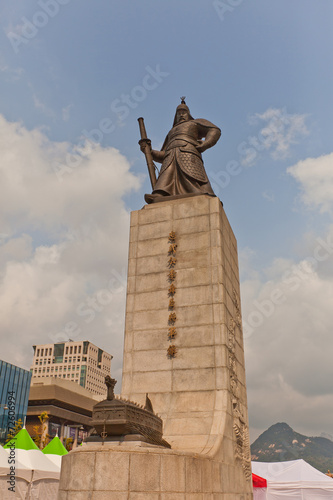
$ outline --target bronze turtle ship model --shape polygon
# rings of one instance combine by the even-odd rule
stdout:
[[[154,413],[151,401],[146,394],[146,403],[144,407],[134,402],[123,399],[114,395],[114,387],[117,381],[107,375],[105,382],[108,388],[108,392],[107,399],[96,404],[93,409],[92,422],[94,429],[93,434],[84,441],[89,442],[135,441],[140,441],[159,446],[170,448],[172,447],[163,439],[163,423],[161,418]]]

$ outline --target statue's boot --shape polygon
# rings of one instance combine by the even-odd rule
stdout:
[[[144,198],[147,204],[150,204],[160,200],[161,198],[165,198],[169,196],[167,195],[169,194],[161,192],[157,192],[155,193],[149,194],[145,194]]]

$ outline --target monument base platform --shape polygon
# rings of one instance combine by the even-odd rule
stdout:
[[[252,500],[252,483],[241,312],[237,248],[237,242],[221,203],[217,197],[201,195],[146,205],[142,210],[132,212],[131,217],[122,392],[122,398],[144,406],[147,392],[153,408],[163,421],[163,438],[172,448],[155,447],[139,442],[100,443],[83,446],[63,458],[58,500]]]
[[[90,445],[81,447],[63,457],[60,486],[58,500],[252,500],[252,494],[250,484],[245,494],[241,471],[208,457],[146,445],[144,448],[139,441],[137,447],[134,443],[125,442],[118,446],[106,445]]]

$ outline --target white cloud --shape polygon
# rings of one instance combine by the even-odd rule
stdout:
[[[249,410],[250,423],[253,429],[252,440],[261,432],[274,423],[284,421],[299,431],[312,435],[318,433],[318,429],[327,432],[331,430],[331,416],[333,408],[333,391],[331,382],[333,378],[333,366],[332,361],[333,339],[332,335],[333,313],[331,302],[333,291],[332,271],[333,267],[333,226],[325,238],[312,240],[312,251],[297,262],[284,259],[276,259],[268,269],[264,270],[261,276],[249,274],[241,285],[242,297]]]
[[[73,106],[73,104],[69,104],[69,105],[63,108],[62,109],[62,115],[63,121],[67,122],[70,118],[70,111]]]
[[[267,151],[274,160],[279,160],[287,158],[291,155],[291,150],[292,146],[298,143],[301,139],[309,134],[308,130],[305,123],[307,116],[306,114],[288,114],[285,108],[278,109],[276,108],[270,108],[262,113],[257,113],[249,117],[249,123],[254,126],[261,126],[257,136],[248,137],[247,147],[241,149],[244,156],[240,162],[245,166],[250,166],[254,164],[259,157],[261,152]]]
[[[2,240],[0,238],[0,269],[4,268],[7,262],[13,261],[17,261],[19,262],[28,258],[32,255],[32,237],[26,234],[23,234],[19,237],[14,237],[6,241],[7,237]]]
[[[308,158],[300,162],[291,167],[286,171],[300,183],[301,191],[301,199],[304,204],[311,208],[316,208],[323,212],[333,213],[333,157],[333,153],[315,158]]]
[[[44,103],[34,94],[33,95],[33,101],[36,108],[41,110],[46,116],[53,118],[55,118],[55,112],[51,109]]]
[[[16,82],[21,79],[24,73],[24,69],[21,67],[15,66],[11,66],[7,63],[5,58],[3,54],[0,53],[0,72],[2,73],[2,77],[5,81],[13,83]]]
[[[259,146],[256,145],[260,143],[256,140],[254,144],[253,139],[255,138],[250,138],[252,142],[251,146],[252,145],[255,144],[255,147],[256,148],[248,147],[242,151],[241,164],[245,167],[249,167],[254,165],[259,156],[258,151],[262,150],[263,148]]]
[[[21,124],[8,122],[0,115],[0,147],[2,160],[0,166],[0,288],[0,306],[2,313],[2,339],[1,358],[28,368],[32,359],[32,344],[52,342],[64,336],[90,340],[114,355],[115,376],[119,371],[122,361],[122,349],[129,224],[129,213],[122,200],[123,195],[139,188],[141,181],[130,172],[129,162],[115,149],[97,146],[82,158],[82,162],[60,183],[53,169],[53,162],[62,158],[76,146],[66,143],[51,142],[40,130],[27,131]],[[69,323],[76,323],[74,333],[69,334],[71,330]],[[88,315],[81,314],[89,309],[93,311]]]
[[[0,61],[0,72],[4,74],[5,80],[8,82],[13,82],[13,83],[21,79],[24,72],[23,68],[19,67],[14,68],[10,68],[9,66],[4,63],[1,63],[1,58]]]
[[[262,194],[263,198],[270,202],[274,202],[275,201],[275,197],[274,194],[270,192],[264,191]]]

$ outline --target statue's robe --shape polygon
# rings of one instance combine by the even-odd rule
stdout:
[[[205,171],[201,153],[197,150],[197,146],[202,146],[207,149],[215,144],[221,135],[220,129],[206,119],[191,119],[187,121],[182,121],[175,125],[168,134],[162,147],[161,151],[153,151],[153,156],[154,160],[162,163],[159,175],[152,195],[146,195],[146,202],[152,202],[162,196],[170,196],[192,194],[207,194],[215,196]],[[204,142],[200,139],[206,138]]]

